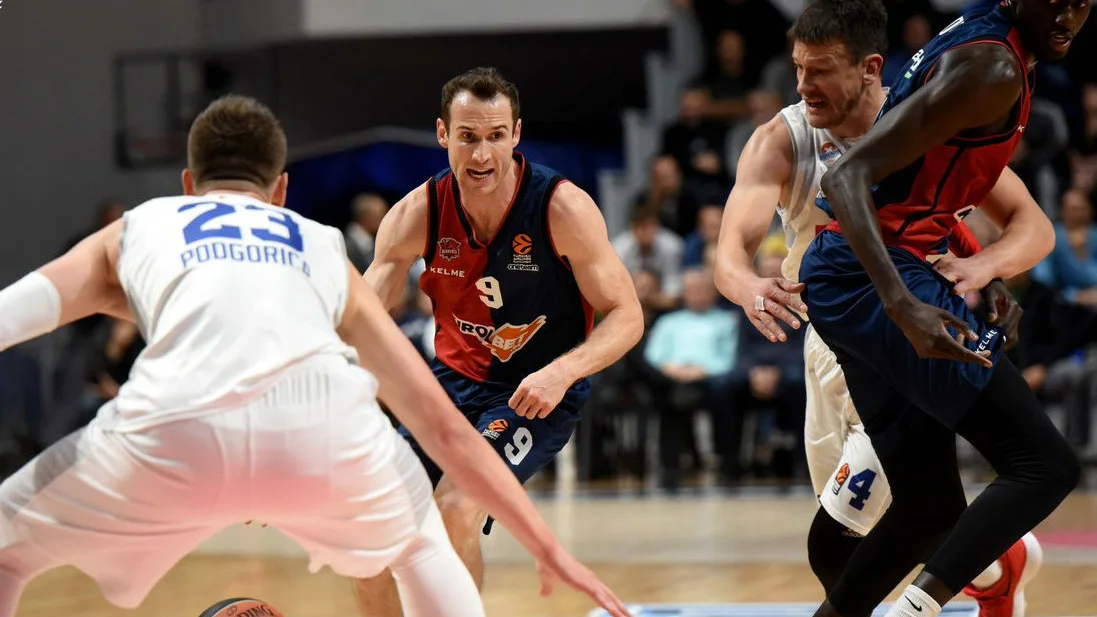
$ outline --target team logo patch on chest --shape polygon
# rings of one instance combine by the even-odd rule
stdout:
[[[820,147],[818,156],[819,160],[828,166],[832,165],[840,156],[841,152],[836,145],[830,142],[826,142]]]
[[[512,246],[513,254],[511,263],[507,265],[507,269],[511,271],[517,271],[538,272],[539,268],[538,264],[534,263],[532,254],[533,246],[532,240],[529,235],[523,233],[515,236],[512,242]]]
[[[443,258],[451,261],[458,258],[460,255],[460,248],[461,242],[453,238],[447,237],[443,237],[438,240],[438,255]]]
[[[542,315],[529,324],[519,325],[512,325],[508,323],[498,327],[477,324],[454,317],[460,332],[467,336],[473,336],[480,340],[483,345],[489,348],[492,354],[502,362],[508,362],[514,354],[521,350],[546,322],[546,316]]]

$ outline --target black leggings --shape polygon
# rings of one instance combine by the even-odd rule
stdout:
[[[1080,477],[1080,466],[1077,456],[1050,420],[1042,406],[1015,367],[1004,357],[986,390],[958,425],[957,432],[971,443],[987,460],[998,474],[996,479],[973,501],[945,542],[927,563],[926,571],[935,576],[956,593],[1026,533],[1050,515],[1078,484]]]
[[[828,595],[829,604],[843,617],[867,617],[918,563],[927,563],[926,570],[956,593],[1052,512],[1077,484],[1080,471],[1077,459],[1015,367],[1003,356],[983,393],[956,428],[993,466],[998,476],[972,504],[967,507],[956,460],[955,435],[926,414],[897,398],[891,402],[896,410],[905,405],[886,426],[866,424],[892,489],[893,502],[872,532],[864,538],[854,552],[844,573]]]

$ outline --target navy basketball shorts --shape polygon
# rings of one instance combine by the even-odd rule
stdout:
[[[813,240],[801,263],[800,280],[807,286],[801,296],[808,308],[808,316],[814,328],[836,355],[842,367],[853,402],[869,433],[890,424],[906,405],[896,404],[897,400],[904,400],[936,420],[952,431],[986,386],[994,370],[976,364],[945,360],[919,358],[913,346],[887,314],[872,282],[842,234],[825,230]],[[979,339],[964,342],[969,349],[979,352],[989,350],[991,361],[997,363],[1005,338],[1000,330],[977,319],[960,296],[953,293],[951,284],[925,261],[902,249],[887,247],[892,259],[906,285],[919,300],[941,308],[966,321]]]
[[[515,390],[513,386],[488,382],[476,382],[437,361],[432,362],[433,372],[455,405],[505,462],[519,481],[524,484],[538,471],[548,465],[571,438],[580,418],[580,410],[590,396],[590,380],[583,379],[575,383],[567,392],[556,409],[545,418],[530,419],[518,416],[508,403]],[[422,462],[434,487],[440,482],[443,472],[422,449],[406,427],[401,425],[398,430],[408,441]],[[491,529],[489,520],[485,533]]]

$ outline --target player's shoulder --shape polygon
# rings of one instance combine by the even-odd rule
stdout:
[[[756,128],[746,143],[740,156],[739,165],[740,169],[761,165],[765,175],[787,175],[792,167],[794,156],[794,143],[797,139],[793,128],[798,121],[794,115],[784,113],[788,110],[797,107],[793,105],[786,108],[767,121]],[[808,127],[805,120],[804,127]]]
[[[202,201],[202,198],[184,195],[173,195],[169,196],[160,196],[149,199],[125,211],[127,215],[138,214],[143,214],[153,212],[170,210],[174,209],[177,210],[187,204]]]
[[[601,212],[594,200],[586,191],[567,179],[561,179],[554,189],[548,204],[550,215],[550,220],[555,224],[562,222],[570,224],[589,222],[591,217],[601,218]]]
[[[559,182],[567,179],[561,172],[547,165],[527,160],[527,164],[531,173],[533,179],[545,181],[555,181]]]
[[[390,216],[396,219],[401,219],[407,217],[425,221],[432,197],[429,193],[432,189],[430,180],[421,184],[413,189],[393,205],[386,217]]]
[[[418,252],[429,234],[429,222],[434,215],[431,212],[431,203],[436,198],[429,193],[433,190],[432,181],[428,180],[411,191],[393,205],[383,218],[378,234],[378,252],[386,252],[393,249],[403,251],[399,247],[413,247]]]

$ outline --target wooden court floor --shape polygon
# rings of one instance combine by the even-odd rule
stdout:
[[[816,602],[823,596],[806,563],[805,537],[816,506],[809,494],[787,497],[768,496],[598,497],[580,495],[539,500],[540,509],[566,545],[630,603]],[[196,617],[202,609],[220,599],[242,595],[266,599],[290,617],[357,616],[348,582],[327,571],[310,575],[300,550],[275,530],[240,526],[219,534],[172,570],[137,611],[117,610],[102,600],[93,584],[79,572],[67,568],[48,573],[27,587],[18,617],[121,617],[134,614],[162,617]],[[1097,615],[1097,492],[1076,493],[1036,531],[1044,540],[1046,564],[1029,588],[1029,617]],[[488,563],[484,594],[489,617],[583,617],[593,608],[586,598],[562,588],[549,598],[541,598],[531,561],[498,525],[484,548]]]

